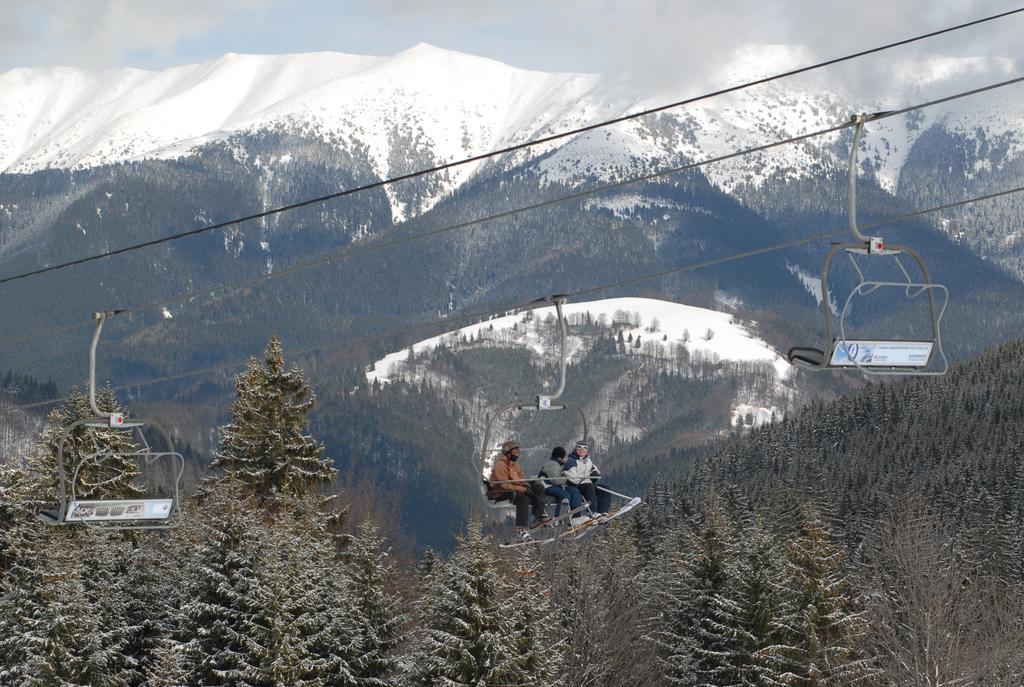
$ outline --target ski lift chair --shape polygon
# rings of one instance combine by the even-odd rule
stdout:
[[[883,238],[864,236],[857,227],[856,208],[856,166],[858,146],[862,136],[864,123],[880,115],[854,115],[856,127],[849,163],[849,228],[855,241],[833,244],[825,259],[821,274],[822,307],[826,324],[826,336],[824,347],[792,347],[787,355],[791,364],[816,372],[828,369],[856,368],[868,376],[932,376],[946,374],[948,362],[941,345],[940,325],[948,300],[948,290],[944,285],[933,282],[921,257],[911,247],[896,245],[886,245]],[[927,296],[930,337],[924,339],[850,338],[846,331],[847,319],[855,298],[868,296],[880,290],[902,291],[902,296],[910,300]],[[828,280],[832,260],[842,251],[848,256],[860,280],[847,297],[838,317],[838,337],[835,331]],[[869,262],[880,257],[891,258],[903,276],[903,280],[886,280],[868,279],[856,260],[855,255],[867,256]],[[913,279],[900,258],[901,254],[910,256],[916,264],[921,278]],[[941,307],[936,304],[936,292],[943,295]],[[929,369],[935,359],[940,361],[937,369]]]
[[[508,404],[497,411],[488,421],[481,450],[479,466],[474,460],[474,471],[478,470],[483,501],[488,508],[500,510],[515,507],[507,497],[496,499],[492,497],[492,489],[497,483],[492,483],[489,479],[488,461],[496,451],[491,444],[493,430],[498,419],[511,411],[532,410],[542,411],[575,409],[579,415],[583,426],[583,437],[587,436],[588,430],[587,418],[581,407],[571,402],[559,400],[565,388],[567,360],[566,342],[567,334],[566,324],[562,308],[567,299],[563,296],[557,295],[540,300],[545,301],[550,300],[555,304],[560,330],[560,350],[561,354],[560,385],[553,395],[538,395],[534,401],[525,401]],[[533,483],[536,479],[524,479],[521,483]]]
[[[129,420],[121,413],[102,412],[97,407],[95,393],[95,372],[96,350],[105,319],[118,311],[109,311],[94,314],[97,324],[90,348],[89,402],[95,417],[77,420],[65,428],[58,445],[57,467],[59,479],[57,504],[39,511],[39,519],[50,525],[80,524],[108,529],[167,529],[177,527],[181,519],[179,488],[184,469],[184,458],[174,450],[171,438],[164,428],[154,421],[142,419]],[[81,470],[90,464],[99,465],[110,459],[139,461],[147,465],[167,460],[175,465],[176,471],[172,470],[174,483],[170,493],[155,498],[108,499],[102,498],[79,499],[77,489]],[[121,429],[136,433],[142,445],[142,450],[127,452],[104,450],[93,452],[78,462],[69,480],[65,467],[65,447],[72,434],[81,427]],[[144,426],[154,429],[167,447],[167,451],[155,451],[150,448],[142,432]]]
[[[496,500],[491,497],[491,488],[500,483],[490,481],[487,469],[489,459],[495,451],[491,444],[492,432],[498,418],[514,410],[576,410],[582,422],[584,438],[590,434],[586,415],[579,405],[559,399],[565,390],[567,361],[566,342],[566,324],[562,308],[567,298],[558,295],[543,299],[554,302],[560,326],[560,342],[561,360],[560,383],[555,393],[549,396],[539,396],[533,401],[513,403],[503,407],[490,419],[486,427],[479,463],[473,462],[474,470],[479,478],[484,502],[488,508],[501,510],[515,507],[507,498]],[[597,529],[597,520],[590,521],[588,525],[570,527],[571,518],[580,512],[589,510],[589,506],[585,503],[575,511],[568,509],[553,522],[553,534],[547,538],[535,540],[531,543],[556,542],[565,535],[577,540],[587,536]],[[639,497],[631,497],[598,485],[597,488],[607,492],[622,503],[612,516],[600,519],[605,523],[630,511],[642,503]],[[503,547],[522,545],[520,543],[502,544]],[[523,479],[522,483],[533,483],[536,479]],[[554,497],[548,496],[548,503],[554,502]]]

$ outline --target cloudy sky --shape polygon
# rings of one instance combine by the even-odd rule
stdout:
[[[280,53],[323,51],[391,55],[420,42],[489,57],[521,67],[551,71],[601,72],[640,84],[705,86],[715,66],[724,63],[740,45],[791,45],[787,67],[794,67],[1015,8],[1014,0],[769,0],[347,0],[0,0],[0,72],[17,67],[62,65],[92,68],[128,66],[151,69],[210,60],[227,52]],[[1008,74],[1024,68],[1023,14],[905,48],[847,67],[841,76],[864,87],[889,78],[895,69],[912,70],[918,61],[936,56],[1002,58],[999,69]]]

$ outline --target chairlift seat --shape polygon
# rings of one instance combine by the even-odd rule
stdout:
[[[481,489],[485,504],[490,508],[497,509],[505,509],[515,507],[510,498],[507,494],[493,492],[487,479],[482,479],[481,484]]]
[[[121,522],[137,520],[168,520],[173,512],[174,499],[168,498],[153,498],[151,499],[112,500],[80,500],[69,503],[65,519],[69,521],[117,521]]]
[[[940,375],[945,373],[948,363],[941,347],[940,323],[948,300],[946,287],[931,281],[924,263],[912,249],[904,246],[892,246],[882,254],[892,257],[903,274],[905,281],[880,281],[867,279],[852,254],[863,252],[856,244],[840,243],[834,245],[826,257],[821,280],[823,313],[826,321],[828,350],[815,347],[794,347],[789,349],[787,356],[790,364],[813,371],[856,368],[866,375]],[[845,323],[854,298],[875,293],[881,289],[900,289],[909,300],[926,293],[931,339],[853,338],[847,335]],[[829,270],[832,260],[842,250],[849,256],[859,278],[859,282],[848,295],[834,325],[830,308],[831,299],[828,283]],[[898,257],[904,253],[915,261],[923,277],[923,281],[914,281]],[[936,350],[942,367],[936,371],[928,370]],[[934,291],[940,292],[944,297],[939,308],[936,303]]]
[[[797,366],[813,370],[822,369],[828,366],[828,355],[820,349],[811,347],[793,347],[788,352],[787,356],[790,363]]]
[[[111,451],[100,451],[84,456],[68,479],[64,472],[64,449],[66,440],[77,427],[103,427],[96,418],[77,420],[66,428],[58,446],[58,469],[60,480],[59,503],[46,506],[37,515],[42,522],[52,525],[80,524],[111,529],[163,529],[177,527],[181,517],[178,493],[185,465],[183,455],[173,451],[151,451],[142,436],[144,450],[122,453]],[[129,499],[79,498],[76,491],[80,471],[87,463],[99,464],[113,456],[125,457],[150,463],[160,460],[170,460],[174,466],[170,475],[173,481],[173,496],[156,495]],[[170,447],[170,437],[160,425],[148,420],[136,419],[117,428],[136,431],[147,425],[156,429]]]

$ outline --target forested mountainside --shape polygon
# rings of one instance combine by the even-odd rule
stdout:
[[[677,465],[687,490],[732,484],[754,503],[770,506],[783,503],[794,493],[813,492],[833,509],[853,542],[862,536],[861,528],[883,516],[892,503],[911,497],[921,499],[930,511],[951,526],[975,520],[975,509],[984,509],[1012,529],[1015,545],[1021,545],[1020,527],[1024,520],[1024,398],[1020,371],[1024,361],[1024,341],[1019,339],[956,366],[944,377],[898,383],[872,384],[856,394],[828,403],[815,402],[777,423],[756,428],[742,439],[696,453]]]
[[[321,487],[337,475],[307,418],[314,402],[301,372],[285,364],[279,343],[272,340],[262,361],[253,360],[238,379],[236,400],[199,498],[188,501],[184,526],[162,534],[47,527],[32,517],[37,503],[53,496],[56,429],[48,427],[27,464],[0,466],[0,674],[5,684],[69,683],[130,685],[289,684],[388,685],[454,683],[585,685],[936,684],[1019,685],[1024,677],[1024,577],[1020,564],[1021,421],[1024,410],[1018,371],[1024,356],[1024,341],[1016,341],[955,367],[946,378],[873,386],[828,404],[814,404],[778,423],[708,449],[685,465],[659,460],[661,478],[638,511],[575,543],[501,550],[473,520],[448,557],[428,549],[417,562],[390,555],[391,545],[371,521],[345,523],[345,505],[361,495],[327,496]],[[50,416],[58,427],[90,411],[79,393]],[[104,408],[115,408],[113,394],[102,394]],[[127,479],[118,479],[114,490],[134,489]],[[90,451],[84,436],[74,451]]]
[[[43,409],[24,411],[19,406],[53,398],[57,396],[57,385],[52,382],[41,382],[30,376],[17,374],[9,370],[0,378],[0,464],[13,460],[23,460],[32,450],[37,435],[43,424]]]

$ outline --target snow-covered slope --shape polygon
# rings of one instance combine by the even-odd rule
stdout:
[[[26,173],[45,168],[81,168],[128,160],[175,157],[209,141],[226,139],[237,133],[271,129],[310,134],[367,157],[376,174],[384,178],[422,167],[424,161],[448,162],[585,124],[670,102],[688,94],[670,93],[623,95],[622,86],[597,75],[541,72],[518,69],[495,61],[421,44],[389,58],[327,53],[270,56],[229,54],[211,62],[154,72],[130,69],[95,72],[69,68],[15,69],[0,75],[0,171]],[[835,125],[852,113],[907,104],[855,102],[839,93],[779,82],[514,154],[505,164],[555,150],[539,166],[547,179],[578,183],[581,177],[611,177],[690,159],[702,159]],[[940,120],[952,129],[972,133],[980,126],[991,136],[1016,131],[1024,106],[1020,88],[982,96],[924,112],[910,127],[900,118],[873,125],[867,133],[868,159],[884,185],[894,187],[909,145],[918,132]],[[743,182],[756,184],[779,170],[797,176],[813,173],[815,164],[837,162],[829,148],[836,141],[821,139],[706,168],[709,178],[727,190]],[[779,45],[740,51],[733,62],[723,66],[717,81],[724,85],[790,68],[809,59]],[[1013,65],[943,57],[899,77],[920,86],[968,73],[1008,74]],[[443,194],[470,177],[477,167],[469,164],[444,176]],[[1013,152],[1022,144],[1014,133]]]
[[[409,164],[408,148],[415,148],[437,163],[451,161],[530,138],[542,125],[559,120],[571,109],[574,119],[603,115],[588,109],[586,95],[596,81],[593,76],[524,71],[487,59],[420,45],[389,58],[326,53],[274,56],[230,54],[212,62],[152,72],[128,69],[96,73],[74,69],[15,69],[0,76],[0,171],[25,173],[45,168],[80,168],[128,160],[177,157],[206,142],[229,138],[232,134],[267,129],[312,134],[348,151],[358,150],[368,158],[376,174],[384,178],[412,171],[423,163]],[[451,173],[452,186],[473,173],[473,165]]]
[[[748,328],[725,313],[663,300],[644,298],[616,298],[568,304],[563,307],[567,319],[588,314],[597,322],[619,323],[624,337],[649,341],[660,346],[684,345],[691,354],[713,355],[723,360],[738,361],[768,361],[773,364],[779,377],[787,376],[791,368],[785,358],[751,334]],[[538,356],[550,355],[553,361],[558,354],[557,350],[548,350],[540,328],[549,333],[554,330],[555,308],[550,306],[531,311],[527,314],[510,315],[475,324],[415,343],[411,348],[417,354],[445,345],[457,346],[462,339],[490,338],[495,339],[510,335],[519,345],[531,348]],[[367,372],[367,382],[387,382],[393,374],[400,374],[409,352],[405,350],[389,354],[376,362]],[[578,351],[580,343],[570,337],[568,344],[570,359]],[[529,321],[542,323],[530,325]]]

